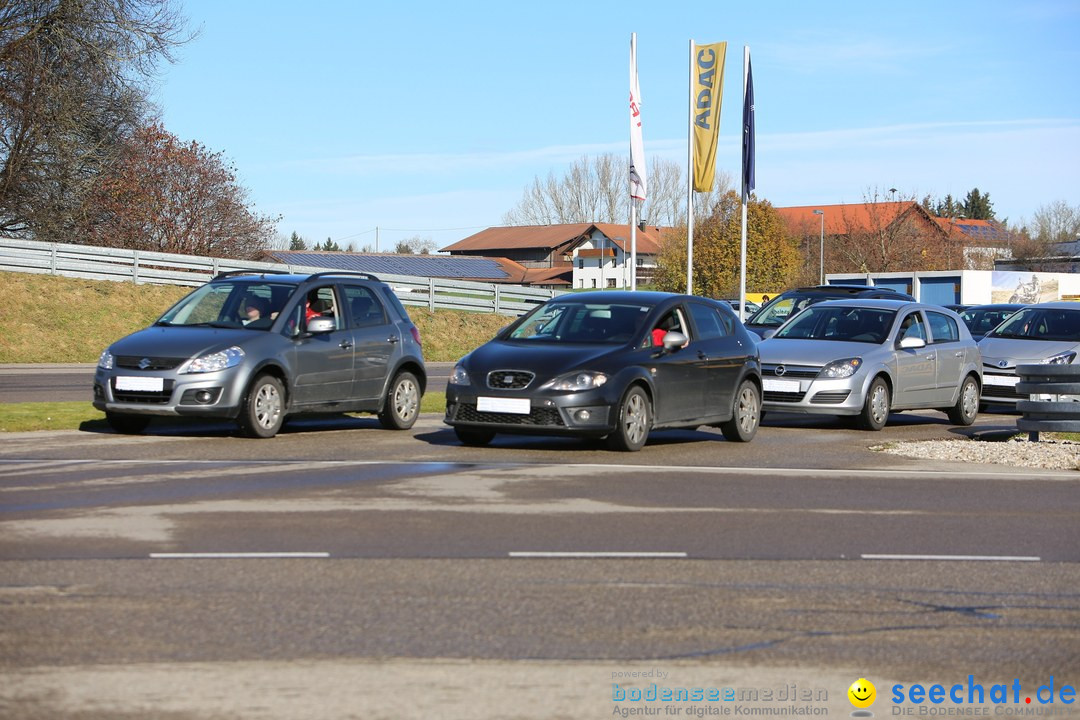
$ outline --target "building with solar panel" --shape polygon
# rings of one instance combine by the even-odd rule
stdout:
[[[506,258],[536,273],[557,273],[568,278],[573,289],[625,288],[630,286],[631,240],[630,226],[605,223],[579,223],[538,226],[509,226],[488,228],[441,249],[454,257],[467,255]],[[654,279],[661,229],[654,227],[646,227],[636,231],[636,249],[635,268],[637,284],[648,284]]]

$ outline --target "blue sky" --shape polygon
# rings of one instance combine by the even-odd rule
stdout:
[[[717,168],[738,177],[743,45],[750,45],[754,67],[758,196],[780,206],[862,202],[868,193],[896,188],[903,194],[963,197],[973,186],[989,194],[998,217],[1017,222],[1053,200],[1080,206],[1080,3],[1076,0],[906,2],[605,2],[411,2],[182,0],[178,3],[200,36],[179,50],[177,64],[163,66],[155,96],[167,129],[184,140],[197,140],[233,163],[259,214],[280,215],[279,234],[299,233],[309,241],[374,246],[378,226],[380,251],[412,236],[432,240],[441,247],[501,221],[536,177],[559,176],[581,156],[628,152],[628,70],[630,33],[637,32],[645,152],[686,164],[689,42],[729,42]]]

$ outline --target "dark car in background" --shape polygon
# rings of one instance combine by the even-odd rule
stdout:
[[[888,288],[863,285],[852,285],[836,284],[803,287],[785,291],[771,300],[746,320],[746,327],[760,337],[768,337],[774,332],[788,319],[810,305],[827,300],[854,299],[886,299],[914,301],[914,296]]]
[[[1014,313],[1027,306],[1022,304],[1008,303],[1004,304],[992,304],[968,306],[961,311],[957,311],[976,341],[980,340]]]
[[[606,438],[611,450],[640,451],[652,430],[717,425],[729,440],[748,442],[755,436],[760,418],[761,388],[757,344],[727,303],[701,297],[654,292],[606,291],[563,295],[537,307],[458,362],[447,385],[445,422],[453,427],[459,439],[467,445],[486,445],[499,433]]]
[[[182,299],[151,326],[112,343],[101,355],[94,378],[93,403],[117,432],[140,433],[155,416],[235,419],[243,436],[267,438],[276,434],[289,414],[331,412],[375,412],[384,428],[407,429],[415,423],[427,379],[418,330],[391,288],[371,274],[339,271],[304,275],[240,272],[222,274]]]

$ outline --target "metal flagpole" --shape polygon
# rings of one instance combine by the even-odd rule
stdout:
[[[687,277],[686,294],[692,294],[693,248],[693,238],[694,220],[693,213],[694,171],[693,161],[694,156],[694,60],[695,42],[691,39],[689,45],[689,75],[688,94],[689,98],[688,119],[688,170],[687,225]]]
[[[744,166],[741,173],[742,177],[741,237],[740,258],[740,319],[746,320],[746,268],[747,246],[747,215],[748,189],[746,185],[746,171]],[[749,47],[744,45],[743,101],[745,106],[747,95],[747,72],[749,57]],[[744,152],[743,163],[748,162]],[[745,126],[742,132],[746,132]]]

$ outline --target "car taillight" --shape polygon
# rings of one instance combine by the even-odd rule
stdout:
[[[418,328],[414,326],[410,326],[410,331],[414,339],[418,345],[422,345],[420,334]]]

